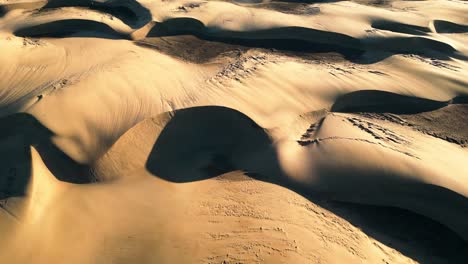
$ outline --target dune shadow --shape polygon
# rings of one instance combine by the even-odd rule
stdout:
[[[353,59],[362,55],[363,50],[359,49],[360,45],[359,40],[353,38],[343,34],[312,29],[297,27],[288,27],[259,30],[243,32],[239,31],[231,31],[214,28],[207,28],[203,23],[196,19],[192,18],[174,18],[155,24],[146,37],[161,37],[185,35],[192,35],[200,39],[208,41],[225,43],[231,45],[237,45],[254,48],[274,49],[288,51],[296,51],[314,53],[335,52],[340,54],[349,59]]]
[[[403,254],[422,264],[443,263],[465,263],[468,258],[468,242],[459,237],[456,233],[445,226],[425,216],[404,209],[384,206],[367,205],[355,203],[333,202],[326,201],[318,204],[337,215],[345,219],[368,235],[381,243],[397,250]]]
[[[333,196],[315,192],[303,184],[299,184],[284,175],[275,152],[274,144],[266,131],[244,114],[229,108],[214,106],[205,106],[182,109],[175,111],[159,135],[148,157],[145,166],[148,171],[155,176],[176,183],[184,183],[209,179],[228,172],[240,170],[252,178],[282,186],[291,190],[347,220],[368,235],[421,263],[430,263],[435,257],[448,260],[452,263],[463,263],[459,261],[468,255],[468,251],[463,251],[468,245],[465,241],[447,227],[425,216],[394,207],[366,205],[356,202],[351,203],[335,202]],[[457,204],[466,204],[466,198],[445,189],[437,191],[437,195],[450,195]],[[329,173],[340,175],[346,172],[339,168],[336,168]],[[414,188],[422,188],[429,194],[432,190],[416,184]],[[382,175],[386,180],[392,175]],[[336,175],[330,175],[332,182]],[[394,192],[399,193],[396,186]],[[407,187],[408,191],[413,187]]]
[[[457,96],[451,100],[450,103],[455,104],[468,104],[468,96]]]
[[[151,21],[152,17],[151,12],[137,1],[133,0],[109,0],[105,1],[85,0],[77,0],[73,1],[63,0],[52,0],[47,2],[47,4],[40,9],[45,10],[54,8],[69,7],[81,7],[90,9],[109,14],[119,19],[134,29],[138,28],[146,24]]]
[[[467,33],[468,31],[468,25],[464,25],[455,23],[449,21],[441,20],[434,20],[433,23],[435,29],[437,33]]]
[[[253,169],[260,171],[267,169],[258,166],[259,162],[253,162],[250,155],[262,153],[263,158],[273,163],[277,163],[271,140],[267,133],[252,120],[243,114],[235,110],[223,107],[211,106],[182,109],[175,111],[156,141],[146,163],[146,169],[153,174],[166,180],[181,183],[211,178],[230,171],[239,170],[249,171]],[[280,172],[278,167],[276,172]]]
[[[223,107],[209,106],[183,109],[174,112],[172,118],[168,121],[154,145],[146,163],[147,170],[156,176],[169,181],[180,183],[197,181],[212,178],[224,173],[236,170],[243,170],[252,178],[282,186],[294,191],[315,203],[340,216],[359,228],[368,235],[385,244],[422,263],[432,263],[435,258],[453,263],[463,263],[467,256],[467,243],[446,227],[431,219],[406,210],[383,206],[375,206],[352,203],[333,202],[329,197],[314,193],[303,185],[293,182],[283,175],[273,147],[273,143],[267,132],[247,116],[235,110]],[[55,147],[51,140],[54,134],[31,115],[21,113],[8,116],[0,119],[0,196],[0,200],[12,197],[24,196],[31,173],[31,159],[30,146],[34,146],[40,154],[46,165],[59,180],[76,183],[89,183],[92,179],[83,177],[90,174],[86,172],[90,168],[76,163]],[[466,198],[458,196],[451,200],[466,203]]]
[[[426,35],[431,32],[429,28],[428,27],[424,27],[407,24],[401,23],[396,21],[384,20],[374,20],[371,24],[372,27],[376,29],[384,30],[389,31],[400,33],[415,35]]]
[[[391,113],[398,114],[410,114],[431,111],[447,106],[449,102],[437,101],[427,99],[402,95],[384,91],[372,90],[361,90],[345,94],[339,97],[331,107],[331,111],[336,112],[347,112],[351,113],[356,112]]]
[[[53,144],[51,140],[55,134],[39,122],[36,118],[29,114],[23,113],[19,113],[0,118],[0,199],[5,199],[11,197],[24,196],[32,173],[31,146],[34,146],[40,155],[47,167],[58,180],[73,183],[87,183],[93,180],[90,176],[86,178],[88,167],[77,163],[70,158]]]
[[[84,0],[73,1],[61,0],[53,0],[51,1],[42,1],[30,3],[16,3],[0,5],[0,17],[15,9],[22,9],[35,10],[34,14],[41,14],[56,9],[66,7],[77,7],[96,11],[109,15],[112,20],[114,16],[135,30],[149,23],[152,19],[152,13],[137,1],[131,0],[110,0],[106,1]],[[84,19],[64,19],[26,27],[17,29],[14,34],[18,36],[25,37],[88,37],[118,39],[130,39],[129,35],[118,32],[108,25],[102,22]]]
[[[338,53],[350,61],[361,64],[368,64],[377,62],[396,54],[417,54],[422,56],[440,59],[445,59],[462,56],[450,45],[436,40],[416,35],[424,35],[429,32],[429,28],[410,25],[389,21],[374,21],[374,27],[401,33],[413,34],[413,36],[403,37],[377,37],[373,36],[360,38],[356,38],[340,33],[301,27],[283,27],[260,30],[244,31],[237,31],[227,30],[216,27],[207,27],[200,21],[194,18],[183,17],[168,19],[162,22],[156,22],[147,35],[148,38],[191,35],[203,40],[247,47],[274,49],[286,51],[314,53],[326,53],[331,52]],[[366,58],[362,57],[366,53]]]
[[[93,37],[98,38],[121,39],[129,39],[128,35],[120,33],[116,31],[105,23],[98,22],[90,20],[78,19],[70,19],[66,20],[54,21],[46,23],[30,26],[18,29],[14,33],[14,35],[22,37],[48,37],[52,38],[73,37]]]
[[[394,54],[415,54],[440,59],[447,59],[451,56],[455,56],[456,49],[449,44],[436,40],[420,36],[410,36],[408,37],[369,37],[362,40],[366,42],[365,43],[363,48],[367,50],[377,50],[390,52]]]

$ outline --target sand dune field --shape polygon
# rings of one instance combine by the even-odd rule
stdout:
[[[187,0],[0,0],[0,263],[416,263],[468,263],[468,1],[459,0],[332,0],[298,1],[251,0],[211,1]]]

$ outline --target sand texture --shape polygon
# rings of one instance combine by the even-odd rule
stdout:
[[[0,263],[378,263],[468,263],[468,2],[460,0],[397,1],[389,0],[243,1],[115,0],[0,0]]]

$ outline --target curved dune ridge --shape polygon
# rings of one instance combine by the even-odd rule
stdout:
[[[4,0],[0,2],[0,176],[0,263],[221,263],[466,263],[468,256],[468,78],[467,5],[462,1],[370,1],[200,1],[118,0],[42,1]]]
[[[104,12],[116,17],[130,25],[134,28],[138,28],[148,23],[151,19],[151,12],[136,1],[126,0],[110,0],[104,1],[100,0],[81,0],[72,2],[63,0],[55,0],[51,1],[48,1],[46,5],[41,8],[45,10],[53,8],[55,9],[63,7],[82,7],[90,9]]]
[[[314,164],[319,168],[299,172],[308,178],[318,178],[311,182],[305,178],[295,180],[287,178],[292,176],[283,174],[290,168],[282,168],[280,156],[284,146],[272,143],[267,133],[251,120],[235,110],[219,107],[202,107],[175,111],[159,133],[151,151],[143,155],[147,157],[145,167],[151,174],[172,182],[190,182],[216,176],[231,171],[242,170],[252,175],[253,178],[269,181],[301,191],[320,190],[324,188],[339,199],[361,199],[359,194],[367,197],[369,203],[379,203],[380,198],[384,205],[393,205],[397,203],[405,209],[411,209],[440,221],[458,230],[461,235],[466,236],[468,229],[463,217],[447,217],[447,212],[438,212],[434,205],[442,200],[447,202],[454,211],[448,215],[467,213],[467,200],[459,193],[410,177],[403,171],[398,170],[383,171],[368,165],[346,169],[347,164],[338,168],[328,167],[330,160],[337,159],[320,152],[320,148],[332,148],[326,140],[339,141],[341,137],[328,137],[322,135],[316,139],[319,143],[318,150],[310,150],[321,156],[319,160],[313,154],[308,162]],[[122,161],[123,150],[129,142],[121,144],[117,143],[101,163],[105,163],[115,159]],[[426,209],[418,203],[417,208],[412,208],[413,202],[403,205],[414,198],[404,199],[414,195],[415,190],[424,200],[424,204],[434,199]],[[395,185],[390,201],[372,191],[378,186],[385,189]],[[361,190],[354,190],[351,196],[342,186],[348,180],[360,186]],[[114,172],[125,170],[134,170],[138,168],[114,168]],[[132,131],[123,136],[122,141],[136,133]],[[466,193],[466,187],[460,186],[460,193]],[[416,156],[410,156],[409,163],[415,162]],[[327,121],[326,117],[319,126],[324,126]],[[396,154],[400,154],[398,150],[388,148]],[[141,126],[147,126],[148,122],[143,122]],[[356,175],[351,181],[349,175]],[[452,209],[440,207],[443,211]],[[372,142],[362,141],[363,143],[372,144]],[[154,138],[147,129],[150,138]],[[400,184],[407,186],[397,188]],[[99,164],[104,168],[108,165]],[[298,182],[300,183],[298,187],[294,187]],[[123,160],[130,158],[126,155]],[[359,141],[359,137],[353,140]]]
[[[436,101],[422,98],[410,97],[383,91],[369,90],[364,90],[362,91],[358,91],[346,94],[337,99],[331,108],[331,111],[338,112],[368,112],[406,114],[426,112],[438,109],[448,105],[449,102],[457,99],[455,98],[446,102]]]
[[[363,51],[368,50],[374,50],[395,53],[423,54],[427,53],[440,52],[444,54],[452,54],[457,50],[449,44],[435,40],[422,37],[366,37],[361,39],[357,39],[347,35],[335,32],[324,31],[311,28],[293,27],[283,27],[271,29],[243,32],[214,30],[205,26],[198,20],[191,18],[173,18],[154,25],[152,29],[148,32],[147,37],[161,37],[179,35],[193,35],[199,38],[207,40],[258,47],[284,49],[289,50],[328,51],[342,52],[343,54],[350,53],[358,54]],[[422,32],[428,31],[428,28],[413,26],[385,21],[376,21],[372,25],[372,27],[384,30],[389,30],[394,32],[418,35]]]
[[[126,37],[125,35],[121,35],[106,24],[94,21],[87,20],[73,19],[65,20],[51,22],[20,29],[14,32],[16,36],[43,37],[64,37],[72,35],[74,36],[91,37],[101,37],[108,36],[110,37],[115,36],[115,38]]]

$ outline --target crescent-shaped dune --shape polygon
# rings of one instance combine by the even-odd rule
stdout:
[[[468,72],[467,3],[457,0],[401,1],[397,0],[307,1],[272,1],[92,0],[67,1],[0,0],[0,263],[467,263],[468,257]]]

